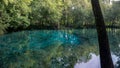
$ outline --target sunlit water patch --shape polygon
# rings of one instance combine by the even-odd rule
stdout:
[[[31,31],[29,35],[30,39],[30,46],[39,48],[43,48],[48,46],[55,45],[57,43],[59,43],[65,45],[66,44],[72,46],[70,45],[76,46],[74,45],[79,45],[81,43],[80,38],[79,38],[75,35],[71,33],[64,30],[56,31],[49,31],[43,30],[45,31]]]

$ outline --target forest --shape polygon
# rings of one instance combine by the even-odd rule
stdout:
[[[0,68],[87,68],[91,66],[91,68],[120,68],[120,1],[110,0],[0,0]]]
[[[95,28],[94,20],[94,16],[93,14],[90,0],[54,0],[1,0],[0,3],[0,34],[2,34],[17,31],[24,30],[41,29],[67,29],[71,28],[75,29],[86,28]],[[105,21],[106,27],[111,28],[120,28],[120,10],[119,6],[120,6],[119,2],[113,2],[111,5],[109,1],[110,0],[101,0],[100,3],[104,17]]]

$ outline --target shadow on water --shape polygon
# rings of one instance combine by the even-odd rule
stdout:
[[[78,30],[40,30],[28,31],[24,31],[8,34],[1,36],[0,37],[0,64],[1,68],[41,68],[81,68],[89,68],[90,66],[93,68],[100,68],[99,55],[99,51],[97,37],[96,30],[94,29],[82,29]],[[111,46],[111,50],[113,61],[114,61],[114,65],[118,68],[120,67],[120,30],[118,29],[116,30],[108,30],[109,39]]]

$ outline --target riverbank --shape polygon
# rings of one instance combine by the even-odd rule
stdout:
[[[9,33],[16,32],[24,30],[57,30],[70,29],[96,29],[96,27],[97,26],[93,25],[79,26],[75,27],[71,26],[60,26],[58,29],[58,26],[49,26],[41,25],[43,26],[39,25],[31,25],[26,28],[24,28],[18,27],[17,29],[11,28],[10,27],[6,29],[6,32],[4,33]],[[106,26],[107,29],[120,29],[120,26],[114,26],[108,25],[110,26]]]

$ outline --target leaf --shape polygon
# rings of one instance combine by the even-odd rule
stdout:
[[[4,4],[7,5],[8,5],[8,0],[3,0]]]
[[[15,1],[13,0],[9,0],[9,3],[13,3]]]

